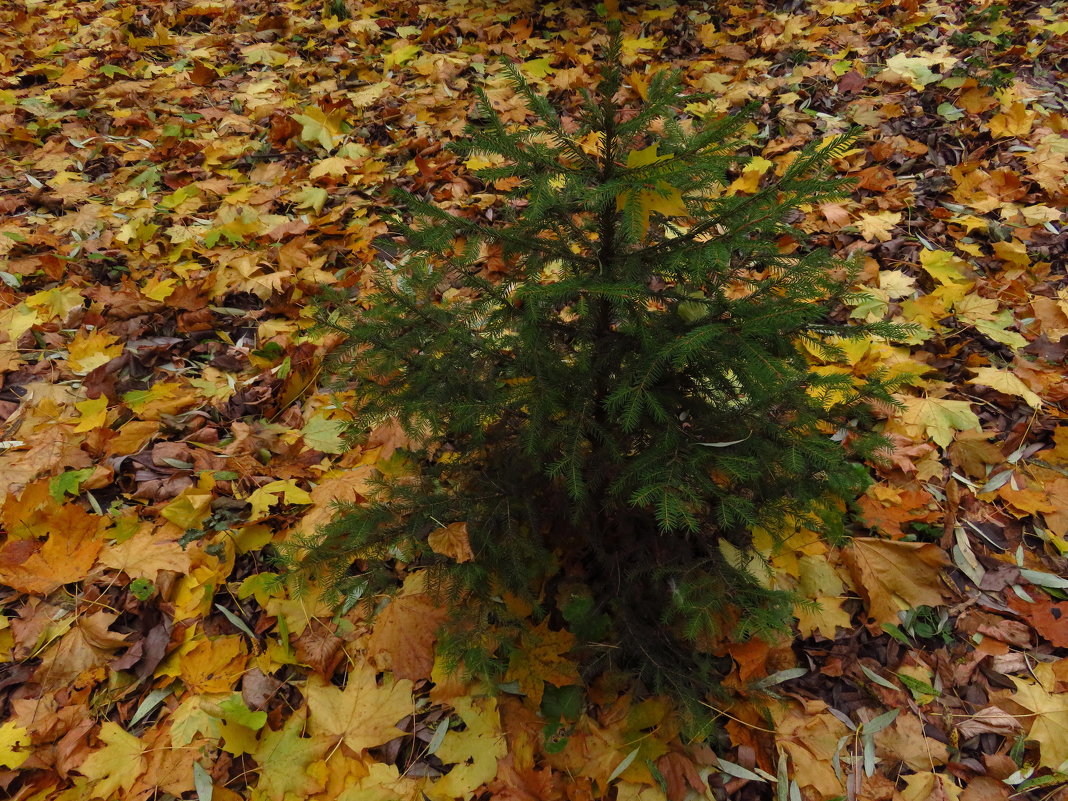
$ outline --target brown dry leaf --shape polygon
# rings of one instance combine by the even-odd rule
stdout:
[[[969,779],[966,786],[960,796],[960,801],[1010,801],[1014,794],[1012,788],[1004,782],[993,777],[980,775]]]
[[[466,522],[456,522],[432,532],[428,538],[428,543],[434,552],[453,558],[460,564],[474,560],[474,555],[469,540]]]
[[[1007,598],[1009,606],[1016,612],[1048,642],[1056,647],[1063,648],[1068,647],[1068,602],[1053,602],[1046,594],[1034,593],[1031,601],[1025,601],[1013,593],[1008,593]]]
[[[870,619],[869,629],[874,633],[881,633],[881,625],[885,623],[898,624],[900,611],[923,606],[938,606],[950,596],[940,577],[941,570],[950,564],[948,556],[938,546],[928,543],[900,542],[870,538],[855,538],[843,552],[843,557],[850,569],[855,585],[865,600]]]
[[[970,717],[960,721],[957,725],[957,729],[961,737],[965,739],[985,733],[992,733],[1007,737],[1013,735],[1021,729],[1019,721],[1013,716],[996,706],[990,706],[980,710]]]
[[[774,711],[777,744],[789,754],[793,778],[803,790],[810,789],[825,799],[844,794],[844,788],[834,769],[834,763],[837,758],[839,740],[849,733],[845,725],[828,711],[827,705],[821,701],[812,700],[801,702],[793,702],[787,707],[780,707]]]
[[[337,626],[329,621],[318,618],[311,618],[307,626],[299,636],[292,640],[291,644],[300,663],[309,667],[325,679],[329,680],[344,657],[342,650],[343,642],[336,632]]]
[[[145,752],[146,764],[144,774],[137,780],[128,797],[152,797],[162,790],[178,798],[195,790],[194,767],[198,754],[194,746],[175,747],[171,738],[169,728],[156,726],[144,733],[141,739],[145,742],[146,748]],[[211,801],[216,801],[218,787]],[[224,801],[221,795],[218,801]]]
[[[41,662],[34,674],[34,680],[40,683],[47,692],[78,683],[87,672],[102,668],[111,659],[113,652],[127,644],[127,635],[110,631],[110,627],[119,616],[115,614],[102,611],[80,616],[73,627],[45,652]]]
[[[667,795],[668,801],[683,801],[691,791],[703,793],[707,788],[696,768],[693,761],[678,751],[672,751],[659,759],[656,764],[667,784]]]
[[[981,431],[966,431],[958,433],[948,452],[953,465],[964,471],[967,476],[977,479],[983,479],[987,476],[986,466],[1001,464],[1005,458],[998,446],[989,441],[995,432]]]
[[[367,647],[367,653],[381,670],[389,669],[398,677],[411,680],[430,679],[434,665],[434,651],[438,630],[446,615],[446,609],[423,591],[422,573],[414,573],[405,580],[405,588],[376,616]]]
[[[42,474],[56,472],[61,468],[80,469],[93,465],[90,456],[80,448],[82,438],[74,435],[69,426],[52,424],[25,440],[29,450],[9,450],[0,454],[0,500],[11,494],[17,494],[28,484]]]
[[[948,750],[944,744],[924,734],[923,724],[917,716],[906,712],[898,715],[890,726],[875,734],[876,752],[880,758],[889,761],[901,761],[916,771],[932,771],[937,767],[945,764],[949,757]]]

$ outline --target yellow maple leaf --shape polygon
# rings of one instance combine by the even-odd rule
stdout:
[[[369,106],[379,99],[389,89],[394,85],[389,81],[380,81],[360,88],[353,92],[345,93],[352,104],[358,108],[363,108]]]
[[[174,524],[184,531],[197,528],[211,513],[210,505],[213,497],[211,491],[194,487],[189,487],[171,501],[160,513],[163,518]]]
[[[804,605],[796,605],[794,614],[798,621],[801,635],[807,637],[818,631],[824,636],[833,640],[838,628],[849,629],[851,625],[851,615],[843,609],[846,587],[832,565],[825,556],[804,556],[798,560],[798,590],[800,595],[819,604],[818,608],[814,610]]]
[[[309,172],[309,177],[313,180],[325,176],[336,178],[341,178],[345,176],[349,170],[355,168],[356,164],[354,160],[337,156],[333,156],[321,160],[316,163]]]
[[[83,305],[83,298],[80,290],[72,287],[59,287],[38,292],[26,299],[27,305],[38,310],[44,314],[46,320],[57,316],[62,320],[66,318],[70,311]]]
[[[346,688],[342,690],[316,676],[312,677],[305,689],[309,713],[309,726],[313,734],[328,736],[335,742],[343,742],[355,752],[385,744],[404,733],[394,725],[413,711],[412,681],[405,679],[379,686],[376,680],[374,667],[367,663],[362,663],[349,673]]]
[[[891,230],[902,221],[902,214],[898,212],[884,211],[873,214],[864,214],[854,223],[863,237],[866,241],[877,240],[883,242],[889,241],[891,237]]]
[[[145,751],[146,746],[143,742],[111,721],[106,721],[102,725],[98,738],[105,743],[105,747],[91,753],[77,769],[81,774],[94,781],[89,797],[108,799],[119,797],[118,790],[128,791],[146,768]]]
[[[451,729],[446,735],[435,755],[447,764],[451,763],[455,765],[449,773],[437,781],[427,792],[434,801],[465,797],[480,786],[493,779],[497,771],[497,760],[508,752],[504,736],[500,729],[500,719],[496,699],[485,697],[458,697],[451,704],[467,727],[462,733]]]
[[[665,155],[658,155],[658,143],[656,143],[640,150],[630,151],[627,156],[627,169],[634,169],[669,160],[673,158],[671,154]]]
[[[134,517],[134,524],[138,529],[129,539],[107,545],[98,560],[101,566],[124,572],[132,578],[143,578],[155,583],[161,570],[169,570],[181,575],[188,573],[192,563],[190,551],[150,523],[138,524]]]
[[[616,203],[617,210],[621,210],[633,199],[637,201],[640,214],[643,234],[648,231],[650,214],[654,211],[664,216],[684,216],[689,214],[680,191],[663,181],[657,181],[653,188],[624,192],[617,196]],[[627,169],[635,169],[673,159],[673,155],[657,155],[658,143],[645,148],[629,152],[627,158]]]
[[[820,13],[829,16],[848,16],[854,14],[860,5],[858,1],[847,2],[840,0],[830,0],[821,4],[819,8]]]
[[[1002,393],[1023,398],[1034,409],[1040,408],[1042,404],[1041,398],[1035,393],[1019,378],[1012,372],[992,367],[984,367],[982,368],[972,368],[976,375],[968,382],[990,387]]]
[[[108,400],[107,396],[102,394],[99,398],[82,401],[75,404],[81,415],[77,425],[74,429],[75,433],[87,432],[102,427],[106,425]]]
[[[792,777],[801,789],[811,788],[816,797],[828,798],[844,794],[845,789],[839,768],[841,751],[839,741],[850,733],[845,725],[829,712],[826,703],[816,700],[790,701],[769,707],[775,726],[777,743],[790,757],[793,769]]]
[[[1019,213],[1023,217],[1026,224],[1030,226],[1045,224],[1060,221],[1062,214],[1061,210],[1045,205],[1031,205],[1019,209]]]
[[[180,661],[180,676],[189,691],[200,694],[224,693],[231,689],[241,677],[247,661],[247,650],[241,636],[233,635],[200,640],[189,652],[182,655]]]
[[[939,801],[958,801],[962,794],[963,790],[955,784],[950,776],[929,771],[925,771],[902,777],[907,787],[899,793],[901,801],[931,801],[935,798]]]
[[[183,409],[198,403],[197,398],[182,385],[176,382],[159,381],[146,390],[133,390],[122,395],[123,403],[143,420],[158,420],[161,415],[175,414]]]
[[[405,63],[409,61],[419,53],[421,49],[419,45],[407,43],[394,48],[390,53],[386,54],[383,60],[384,66],[388,70],[394,67]]]
[[[330,151],[338,144],[343,136],[342,129],[344,111],[336,110],[327,115],[319,106],[310,106],[301,114],[292,115],[294,119],[302,125],[300,139],[305,142],[312,142],[320,144],[325,150]]]
[[[879,288],[886,292],[888,299],[898,299],[909,296],[915,292],[915,278],[900,270],[880,270],[878,276]]]
[[[9,721],[0,726],[0,767],[11,769],[15,769],[21,766],[30,756],[30,738],[27,730],[14,721]]]
[[[921,91],[929,84],[939,80],[941,76],[933,72],[931,68],[935,66],[950,66],[957,59],[950,57],[944,57],[920,54],[911,56],[904,53],[899,53],[886,60],[886,68],[879,78],[885,80],[888,72],[891,76],[896,76],[916,90]]]
[[[992,319],[979,319],[974,322],[975,328],[984,335],[995,341],[1008,346],[1015,350],[1027,346],[1028,340],[1018,333],[1006,329],[1016,323],[1011,309],[1004,309]]]
[[[907,407],[900,417],[911,435],[918,439],[927,436],[944,449],[953,441],[954,431],[981,430],[979,419],[971,409],[969,402],[937,398],[901,397],[902,401]]]
[[[5,331],[12,341],[16,340],[24,333],[37,323],[42,322],[38,313],[24,302],[0,312],[0,330]]]
[[[1012,697],[1013,701],[1032,712],[1034,716],[1024,716],[1021,722],[1026,726],[1030,720],[1029,738],[1039,743],[1041,750],[1042,764],[1057,771],[1068,759],[1068,706],[1063,693],[1053,692],[1057,681],[1052,665],[1048,663],[1039,663],[1032,669],[1037,682],[1011,676],[1018,690]]]
[[[306,738],[301,735],[304,724],[304,714],[298,713],[291,716],[280,731],[270,731],[262,735],[259,746],[251,755],[260,767],[256,789],[261,796],[276,801],[287,799],[305,798],[322,790],[322,785],[307,771],[310,765],[324,756],[330,741],[321,737]]]
[[[297,486],[295,479],[273,481],[267,484],[253,492],[247,499],[251,505],[250,520],[255,520],[266,516],[269,508],[281,502],[292,504],[312,504],[312,499],[308,492]]]
[[[178,281],[172,278],[164,279],[153,277],[141,290],[142,294],[149,299],[161,302],[171,295],[177,287]]]
[[[957,283],[969,283],[969,279],[964,274],[962,270],[970,269],[968,263],[948,251],[932,250],[923,250],[920,254],[920,263],[922,268],[942,285],[947,285]]]
[[[412,778],[406,775],[402,775],[395,765],[378,762],[371,762],[366,766],[369,774],[354,782],[347,782],[345,790],[337,797],[337,801],[426,801],[427,797],[422,791],[425,780]],[[436,797],[431,801],[439,801]]]
[[[751,194],[758,192],[761,178],[775,163],[760,156],[756,156],[749,160],[742,172],[741,176],[733,181],[726,191],[729,196],[739,192]]]
[[[988,126],[991,135],[997,138],[1010,138],[1026,136],[1031,131],[1035,117],[1035,113],[1027,110],[1026,106],[1021,102],[1014,102],[1005,110],[991,118]]]
[[[0,583],[22,592],[47,595],[62,585],[84,579],[92,569],[103,546],[99,537],[105,518],[90,514],[74,504],[64,504],[49,512],[47,519],[48,536],[40,549],[27,553],[16,540],[8,540],[0,550]]]

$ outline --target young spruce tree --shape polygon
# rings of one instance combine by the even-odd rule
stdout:
[[[830,318],[851,280],[848,265],[821,250],[794,249],[801,236],[788,222],[798,209],[842,197],[846,183],[825,177],[831,161],[851,147],[846,134],[800,151],[757,192],[729,191],[729,171],[745,165],[738,139],[745,114],[699,122],[682,109],[705,98],[684,94],[678,73],[653,76],[641,105],[622,107],[621,39],[616,35],[604,56],[601,80],[574,120],[565,120],[508,64],[506,74],[536,119],[529,125],[509,129],[479,92],[479,125],[449,147],[462,157],[478,156],[491,165],[475,173],[488,186],[509,187],[509,217],[484,224],[406,194],[413,225],[396,224],[407,244],[404,257],[376,268],[372,289],[355,298],[328,293],[318,316],[323,327],[344,336],[331,368],[355,396],[353,435],[394,417],[414,443],[407,477],[383,479],[367,502],[347,505],[299,552],[304,572],[325,583],[334,602],[350,606],[396,587],[397,564],[426,566],[433,588],[455,613],[441,640],[448,656],[475,671],[489,670],[508,623],[500,595],[508,592],[534,602],[550,564],[566,563],[590,591],[560,610],[573,629],[613,641],[606,653],[643,673],[651,688],[699,698],[714,678],[699,645],[717,632],[745,636],[785,627],[792,617],[793,597],[764,587],[745,566],[754,528],[782,538],[799,526],[842,537],[844,504],[864,487],[866,476],[844,447],[865,455],[883,442],[866,432],[871,399],[889,400],[884,383],[811,373],[801,346],[833,353],[833,338],[891,334],[890,328],[845,326]],[[459,562],[432,548],[435,531],[464,522],[474,558]]]

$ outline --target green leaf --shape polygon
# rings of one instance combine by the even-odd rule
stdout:
[[[951,122],[961,119],[964,115],[964,112],[952,104],[947,102],[943,102],[936,109],[937,113],[944,119]]]
[[[861,735],[873,735],[884,729],[894,721],[900,712],[900,709],[893,709],[882,714],[863,724],[860,729]]]
[[[640,747],[630,752],[616,767],[607,779],[607,783],[609,784],[621,775],[633,762],[640,750]]]
[[[297,204],[298,208],[310,209],[316,214],[320,214],[328,198],[328,194],[326,188],[310,186],[304,189],[294,197]]]
[[[79,495],[81,484],[93,474],[96,469],[91,467],[78,470],[70,470],[52,478],[49,484],[49,493],[55,502],[62,503],[67,494],[75,497]]]
[[[319,415],[313,415],[301,431],[303,439],[306,445],[314,450],[330,454],[340,454],[348,450],[342,437],[345,427],[343,422],[329,419]]]
[[[145,578],[137,578],[130,582],[128,589],[139,601],[146,601],[155,594],[156,588],[152,581]]]
[[[228,698],[219,703],[219,707],[223,714],[224,719],[255,731],[259,730],[265,725],[267,718],[267,711],[252,711],[245,704],[239,693],[235,693]]]

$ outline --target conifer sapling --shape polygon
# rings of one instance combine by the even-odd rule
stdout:
[[[401,259],[382,261],[358,297],[328,291],[318,313],[321,326],[343,336],[331,368],[354,398],[352,435],[394,418],[412,442],[405,467],[393,462],[367,501],[340,506],[337,518],[300,547],[301,566],[342,606],[371,601],[397,585],[397,564],[426,567],[431,588],[454,612],[440,642],[449,658],[475,672],[492,671],[494,650],[507,649],[506,593],[527,599],[541,615],[553,605],[574,632],[616,644],[600,652],[641,671],[654,688],[701,693],[713,676],[700,646],[718,633],[745,636],[789,625],[794,598],[764,586],[747,567],[754,530],[781,539],[801,526],[833,538],[844,535],[843,508],[867,482],[865,471],[849,459],[884,445],[870,430],[872,399],[890,400],[886,383],[811,371],[804,349],[835,355],[835,337],[893,336],[891,326],[840,324],[831,316],[853,277],[846,263],[821,249],[806,250],[790,222],[799,209],[840,198],[847,183],[826,177],[830,163],[852,146],[851,134],[835,136],[780,161],[761,188],[731,188],[730,172],[744,166],[743,114],[699,121],[685,109],[708,98],[684,94],[679,73],[664,72],[650,78],[644,101],[625,106],[618,34],[605,52],[600,81],[574,118],[563,118],[509,63],[506,75],[533,115],[530,124],[509,129],[483,92],[478,92],[478,124],[450,149],[485,165],[475,173],[489,191],[506,191],[509,216],[481,222],[472,209],[452,213],[415,196],[403,197],[413,224],[395,223],[407,246]],[[473,558],[458,558],[439,545],[447,527],[468,537]],[[569,580],[547,585],[552,565],[565,565]]]

